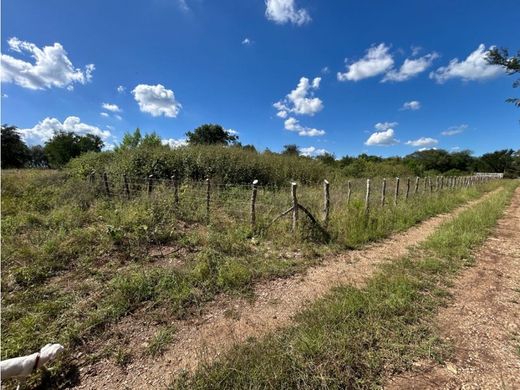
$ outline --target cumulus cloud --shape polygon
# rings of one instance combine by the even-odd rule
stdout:
[[[285,120],[284,125],[285,129],[293,132],[297,132],[301,136],[307,136],[312,137],[317,136],[321,136],[325,135],[325,131],[313,128],[306,127],[301,125],[297,119],[293,117],[290,117]]]
[[[101,112],[100,115],[104,117],[109,117],[110,115],[109,114],[105,112]]]
[[[168,139],[162,139],[161,142],[164,145],[166,145],[173,149],[180,148],[178,147],[186,146],[188,143],[186,139],[175,139],[172,138]]]
[[[377,131],[373,132],[365,142],[365,145],[372,146],[387,146],[394,145],[400,142],[395,137],[395,133],[393,128],[399,124],[396,122],[377,122],[374,127]]]
[[[378,75],[384,73],[393,67],[394,61],[391,54],[389,52],[389,48],[383,43],[368,49],[366,55],[358,61],[354,62],[347,66],[347,71],[343,73],[339,72],[337,74],[337,79],[340,81],[356,81]]]
[[[54,87],[72,90],[75,83],[84,84],[91,81],[93,72],[95,68],[94,64],[87,64],[83,70],[74,66],[68,57],[66,51],[60,43],[55,43],[51,46],[47,46],[40,48],[31,42],[22,41],[15,37],[7,40],[10,50],[22,54],[28,54],[34,59],[34,63],[28,62],[11,56],[6,54],[1,55],[2,72],[1,73],[1,81],[7,83],[13,83],[25,88],[36,90],[48,89]]]
[[[464,60],[460,61],[456,58],[451,60],[447,66],[441,67],[430,73],[430,78],[435,80],[438,83],[443,83],[452,78],[460,78],[465,81],[479,80],[483,80],[499,76],[505,72],[500,65],[490,65],[486,59],[489,51],[484,44],[480,44],[478,48],[474,51]]]
[[[124,86],[120,85],[117,88],[117,92],[119,93],[123,93],[127,90],[126,89]]]
[[[155,85],[139,84],[134,89],[132,93],[135,99],[138,103],[141,111],[148,113],[155,117],[162,115],[166,117],[176,117],[178,114],[182,106],[176,99],[173,91],[165,88],[163,85],[159,84]]]
[[[322,100],[314,96],[314,91],[318,89],[321,81],[321,77],[317,77],[312,80],[312,83],[307,77],[302,77],[299,82],[296,88],[289,93],[284,100],[275,103],[274,106],[279,112],[285,111],[286,113],[290,112],[302,115],[313,115],[322,110],[323,108],[323,104]],[[286,114],[281,114],[280,117],[284,118]]]
[[[390,128],[390,129],[384,131],[376,132],[372,133],[365,143],[366,145],[371,146],[388,146],[393,145],[398,143],[399,141],[394,138],[394,130]]]
[[[451,136],[459,134],[465,131],[468,127],[468,125],[467,124],[463,124],[458,126],[453,126],[444,131],[441,132],[441,135],[446,136]]]
[[[253,44],[253,41],[249,38],[247,37],[243,39],[241,43],[245,46],[249,46]]]
[[[227,129],[225,130],[228,134],[233,135],[237,135],[240,133],[236,130],[232,129]]]
[[[311,21],[311,18],[306,9],[298,9],[295,4],[295,0],[266,0],[266,10],[265,14],[268,19],[276,23],[280,24],[284,24],[289,22],[298,25],[302,25]]]
[[[121,112],[122,110],[115,104],[107,103],[103,103],[102,106],[103,109],[113,112]]]
[[[413,101],[405,102],[402,107],[401,110],[418,110],[421,108],[421,104],[419,101],[415,101],[415,100]]]
[[[433,146],[438,144],[438,140],[435,139],[430,137],[422,137],[416,140],[410,140],[406,142],[406,144],[414,147],[429,148],[433,147]]]
[[[382,80],[382,82],[392,81],[397,82],[405,81],[426,70],[439,55],[434,52],[418,58],[407,58],[398,70],[392,69],[386,73],[385,77]]]
[[[312,157],[322,155],[328,153],[327,149],[317,148],[313,146],[311,146],[309,147],[300,148],[300,154],[303,156]]]
[[[42,143],[52,138],[56,132],[73,132],[80,135],[92,134],[98,136],[104,141],[108,139],[111,135],[110,131],[106,130],[102,130],[95,126],[84,123],[82,123],[79,117],[73,116],[69,116],[62,122],[55,118],[48,117],[41,121],[32,128],[22,129],[19,130],[20,134],[24,141],[30,144]]]

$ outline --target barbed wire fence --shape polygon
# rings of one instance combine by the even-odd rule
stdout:
[[[282,218],[291,215],[291,231],[296,231],[303,215],[326,235],[331,215],[340,210],[348,210],[353,207],[363,208],[366,217],[379,210],[394,207],[421,198],[438,195],[444,192],[477,186],[500,178],[492,175],[415,177],[370,179],[352,179],[332,184],[325,180],[322,185],[300,185],[293,181],[286,187],[262,184],[255,180],[250,184],[228,184],[209,178],[203,181],[181,180],[175,176],[168,178],[157,178],[152,175],[145,178],[92,172],[87,178],[90,187],[97,195],[112,199],[130,200],[141,197],[156,198],[159,194],[169,200],[178,212],[209,225],[215,217],[234,223],[248,224],[254,233],[267,230]]]

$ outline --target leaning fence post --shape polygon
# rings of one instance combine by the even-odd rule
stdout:
[[[418,191],[419,185],[420,177],[416,177],[414,191],[414,195],[416,195]]]
[[[207,178],[206,179],[206,221],[209,225],[210,219],[210,206],[211,182],[209,177]]]
[[[365,213],[368,214],[369,210],[370,192],[370,179],[367,179],[366,186],[365,204]]]
[[[251,204],[250,215],[251,228],[253,232],[254,231],[256,227],[256,208],[257,188],[258,180],[255,179],[252,184]]]
[[[128,199],[130,199],[130,191],[128,182],[126,174],[123,174],[123,178],[125,194]]]
[[[410,185],[410,181],[411,181],[409,177],[407,179],[407,183],[405,197],[405,201],[407,201],[409,197]]]
[[[396,179],[396,184],[394,198],[394,206],[396,206],[398,202],[399,191],[400,179],[398,176]]]
[[[347,207],[350,203],[352,189],[351,187],[351,183],[350,179],[347,183]]]
[[[291,188],[292,208],[292,231],[295,232],[297,228],[298,220],[298,206],[296,190],[297,190],[297,183],[293,182],[291,184]]]
[[[381,206],[383,207],[385,205],[386,187],[386,178],[383,178],[382,184],[381,195]]]
[[[174,202],[175,206],[178,206],[179,202],[178,191],[178,182],[175,175],[172,175],[171,178],[174,194]]]
[[[103,173],[103,178],[105,190],[107,196],[110,197],[111,195],[109,186],[108,177],[106,172]]]
[[[323,215],[324,225],[327,226],[329,220],[330,206],[330,190],[329,186],[330,186],[329,182],[326,180],[324,180],[323,185]]]
[[[153,175],[149,175],[148,180],[148,185],[147,192],[149,196],[150,196],[153,190]]]

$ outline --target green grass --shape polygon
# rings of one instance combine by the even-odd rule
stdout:
[[[175,389],[290,388],[346,388],[367,389],[380,387],[386,375],[406,370],[414,360],[421,358],[442,359],[447,351],[432,325],[432,318],[437,308],[448,299],[446,287],[455,274],[470,263],[472,251],[482,243],[502,213],[517,184],[510,183],[501,191],[482,203],[460,214],[455,220],[445,223],[423,244],[408,256],[383,266],[378,274],[370,280],[364,288],[343,287],[335,289],[331,294],[317,302],[298,316],[294,326],[239,346],[210,366],[201,366],[194,375],[184,375],[170,386]]]
[[[90,340],[103,337],[107,326],[128,314],[146,306],[145,314],[161,308],[172,319],[188,316],[217,293],[248,294],[255,282],[263,279],[290,275],[320,261],[321,256],[381,238],[410,226],[430,216],[447,211],[502,184],[494,182],[475,188],[442,191],[429,196],[421,195],[382,210],[373,205],[373,212],[367,220],[362,207],[360,187],[355,187],[355,195],[350,205],[343,203],[344,195],[339,186],[332,185],[331,242],[320,241],[303,219],[297,235],[290,234],[290,220],[283,220],[253,238],[248,221],[250,187],[216,187],[212,198],[212,216],[210,225],[205,224],[203,188],[184,184],[180,189],[181,202],[178,208],[173,204],[171,189],[166,185],[157,185],[152,196],[138,192],[130,201],[120,197],[106,198],[83,179],[54,171],[2,171],[2,359],[34,352],[48,342],[61,342],[70,356]],[[258,197],[259,227],[265,226],[276,214],[289,207],[288,189],[260,188]],[[302,203],[318,216],[321,205],[321,186],[302,186],[300,190]],[[173,256],[155,256],[151,253],[164,246],[173,250]],[[172,266],[166,262],[175,256],[180,263]],[[116,361],[127,361],[127,356],[116,357]],[[75,370],[70,365],[61,370]]]

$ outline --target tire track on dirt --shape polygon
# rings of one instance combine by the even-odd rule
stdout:
[[[511,203],[492,234],[475,255],[475,265],[461,274],[452,290],[453,299],[449,307],[440,310],[436,318],[436,323],[443,338],[451,342],[453,346],[453,354],[443,366],[430,361],[416,362],[414,371],[390,379],[386,388],[394,390],[405,389],[520,389],[520,188],[517,189]]]
[[[309,268],[306,273],[289,277],[262,282],[254,287],[254,302],[241,298],[220,296],[206,306],[199,318],[176,322],[175,341],[163,355],[155,359],[144,357],[132,362],[124,370],[109,360],[103,360],[86,370],[82,369],[81,382],[77,388],[84,389],[98,389],[102,388],[121,389],[154,388],[166,387],[176,375],[184,371],[192,371],[201,363],[209,363],[237,343],[242,342],[251,337],[260,337],[276,329],[289,325],[294,315],[300,311],[308,304],[323,296],[335,286],[347,284],[360,286],[373,275],[381,263],[400,258],[408,252],[408,248],[424,241],[438,226],[476,204],[485,200],[501,189],[498,189],[477,199],[460,206],[450,213],[437,215],[401,233],[396,234],[382,241],[368,245],[359,250],[347,251],[324,260],[320,265]]]

